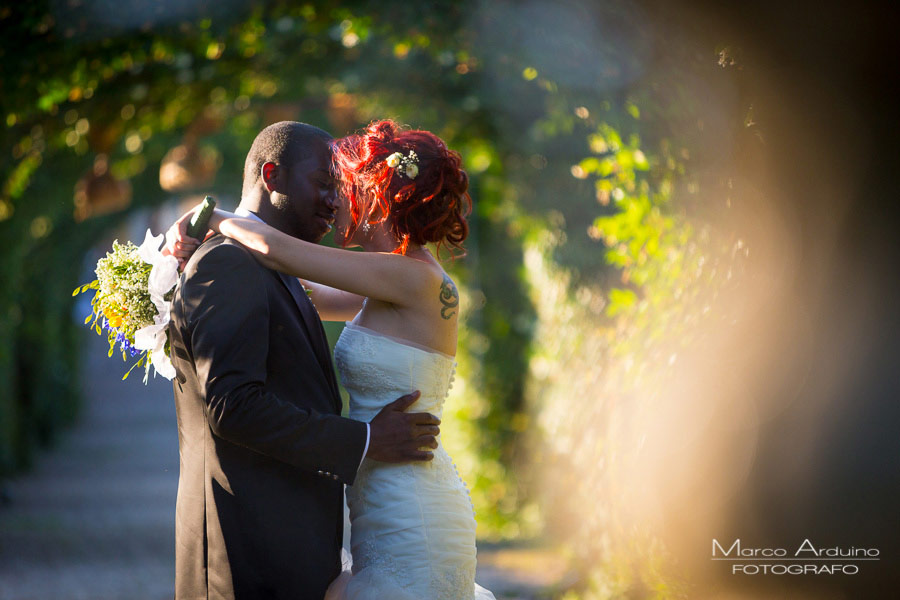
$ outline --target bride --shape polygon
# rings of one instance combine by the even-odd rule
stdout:
[[[350,320],[333,349],[339,374],[350,396],[350,418],[368,422],[389,402],[415,388],[422,394],[411,410],[433,413],[439,417],[454,375],[459,309],[458,289],[425,244],[458,250],[469,232],[465,218],[471,208],[467,177],[457,152],[449,150],[441,139],[426,131],[404,130],[390,120],[371,123],[364,133],[337,140],[332,151],[343,203],[335,218],[335,239],[342,247],[360,247],[366,252],[349,252],[299,240],[260,222],[216,210],[209,227],[244,244],[267,267],[301,278],[323,320]],[[493,594],[474,583],[476,560],[474,512],[465,486],[439,440],[432,462],[389,464],[365,458],[353,486],[346,488],[351,522],[352,569],[341,574],[330,586],[326,600],[493,600]],[[192,212],[178,220],[183,231]]]

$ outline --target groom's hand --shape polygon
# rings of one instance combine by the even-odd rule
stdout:
[[[428,413],[409,413],[403,412],[419,398],[421,392],[417,391],[404,396],[385,406],[370,423],[370,439],[367,457],[378,461],[394,463],[414,461],[425,461],[433,459],[433,453],[422,448],[438,448],[436,437],[439,433],[440,419]]]

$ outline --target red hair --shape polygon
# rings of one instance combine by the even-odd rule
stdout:
[[[448,245],[452,256],[455,249],[462,251],[462,243],[468,235],[466,217],[471,211],[471,199],[468,193],[468,176],[461,166],[461,154],[448,148],[442,140],[430,132],[419,130],[404,130],[392,120],[373,121],[362,134],[346,136],[334,143],[334,163],[343,193],[348,202],[352,225],[344,240],[349,240],[363,222],[374,224],[385,222],[400,244],[395,253],[405,254],[410,242],[416,244],[437,243],[439,252],[442,245]],[[417,156],[418,173],[415,178],[408,178],[402,169],[389,167],[385,159],[397,151],[406,156],[413,150]]]

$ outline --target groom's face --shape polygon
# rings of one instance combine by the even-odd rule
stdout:
[[[301,160],[291,165],[284,165],[285,184],[283,198],[284,206],[280,207],[290,222],[291,234],[306,241],[318,243],[331,228],[337,207],[335,184],[331,169],[331,151],[329,145],[323,140],[314,138]]]

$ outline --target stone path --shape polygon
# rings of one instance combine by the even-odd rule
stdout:
[[[86,332],[84,392],[87,404],[77,426],[64,433],[56,447],[40,456],[31,472],[4,484],[10,503],[0,507],[0,600],[171,600],[174,587],[174,510],[178,471],[177,435],[170,382],[156,377],[145,388],[137,371],[126,381],[120,381],[125,364],[106,357],[104,340]],[[535,600],[550,598],[536,592],[556,576],[527,565],[517,565],[515,550],[487,547],[479,552],[479,582],[496,593],[498,600]]]
[[[84,393],[88,401],[78,425],[63,434],[57,446],[37,459],[34,470],[6,484],[11,503],[0,509],[0,599],[5,600],[160,600],[173,598],[174,506],[178,472],[177,438],[170,382],[156,377],[145,388],[137,371],[123,383],[124,363],[106,357],[104,340],[86,332]]]

